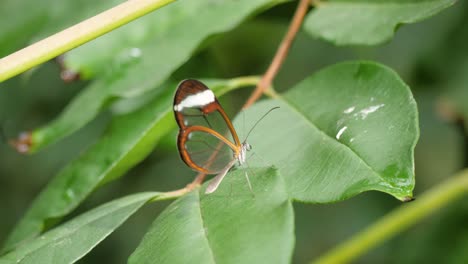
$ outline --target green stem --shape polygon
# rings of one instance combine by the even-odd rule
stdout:
[[[33,44],[6,57],[0,59],[0,82],[19,74],[33,67],[49,60],[63,53],[81,45],[123,25],[152,11],[162,7],[176,0],[132,0],[126,1],[119,5],[60,32]]]
[[[229,80],[229,86],[236,87],[254,86],[258,84],[260,82],[261,78],[261,76],[255,75],[251,76],[246,76],[236,77]]]
[[[415,201],[401,206],[361,232],[349,239],[312,263],[345,263],[350,262],[393,236],[397,234],[426,217],[438,209],[450,203],[464,195],[468,190],[468,170],[465,170],[443,183],[426,192]]]
[[[226,87],[220,91],[219,90],[219,94],[224,94],[236,89],[241,88],[245,88],[251,86],[256,86],[260,80],[262,76],[240,76],[242,77],[238,77],[230,79],[227,83]]]

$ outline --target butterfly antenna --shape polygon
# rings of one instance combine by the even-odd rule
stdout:
[[[272,108],[263,115],[254,125],[249,131],[246,136],[244,142],[245,142],[250,134],[259,123],[261,121],[271,112],[276,109],[281,108],[277,106]]]

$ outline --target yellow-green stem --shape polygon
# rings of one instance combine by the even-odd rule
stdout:
[[[312,262],[316,264],[335,263],[348,263],[385,241],[426,217],[438,209],[454,201],[462,196],[468,191],[468,170],[464,170],[452,178],[428,191],[419,197],[413,202],[404,204],[379,220],[375,223],[338,246],[318,259]]]
[[[10,55],[0,59],[0,82],[19,74],[33,67],[49,60],[63,53],[81,45],[123,25],[152,11],[170,3],[176,0],[131,0],[126,1],[119,5],[60,32],[33,44]]]
[[[258,84],[258,83],[261,79],[261,76],[258,76],[255,75],[251,76],[246,76],[236,77],[229,80],[229,86],[236,87],[254,86]]]

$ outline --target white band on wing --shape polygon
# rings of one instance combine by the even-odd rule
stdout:
[[[179,112],[183,110],[184,108],[195,107],[201,107],[215,101],[215,97],[214,93],[210,90],[205,90],[205,91],[192,95],[188,96],[177,105],[174,105],[174,110]]]

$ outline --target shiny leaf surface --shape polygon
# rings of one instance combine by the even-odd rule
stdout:
[[[265,118],[251,134],[249,139],[254,151],[262,159],[253,157],[250,163],[265,166],[266,162],[279,168],[292,198],[303,201],[325,203],[346,199],[364,191],[375,190],[386,192],[401,200],[405,200],[411,198],[414,185],[414,164],[413,151],[419,135],[417,106],[408,87],[394,72],[384,66],[367,62],[350,62],[331,66],[309,77],[277,99],[261,102],[246,113],[246,128],[252,125],[259,117],[259,113],[276,106],[281,107]]]

